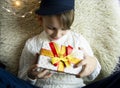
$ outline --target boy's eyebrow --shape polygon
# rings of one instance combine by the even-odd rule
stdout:
[[[61,29],[56,27],[55,27],[51,25],[46,25],[44,26],[49,27],[55,29]],[[63,29],[63,28],[62,27],[62,29]]]
[[[58,28],[51,25],[46,25],[46,27],[48,27],[57,29]]]
[[[51,25],[45,25],[48,27],[54,27]]]

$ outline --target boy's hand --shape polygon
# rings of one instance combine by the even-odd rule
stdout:
[[[97,64],[96,57],[90,56],[82,49],[84,52],[84,59],[79,63],[75,65],[75,67],[82,66],[82,71],[77,75],[75,76],[77,77],[81,78],[79,77],[85,77],[89,75],[93,72],[96,67]]]
[[[36,54],[36,57],[33,62],[33,63],[32,67],[31,65],[27,72],[28,77],[32,79],[43,78],[48,78],[52,76],[52,75],[49,71],[49,70],[44,69],[41,71],[36,70],[39,68],[39,65],[35,63],[39,62],[38,61],[39,54]]]
[[[36,70],[40,67],[36,64],[34,65],[33,65],[29,68],[28,73],[28,77],[32,78],[31,79],[44,78],[48,78],[52,76],[52,75],[49,71],[49,70],[44,69],[40,71],[38,71]]]

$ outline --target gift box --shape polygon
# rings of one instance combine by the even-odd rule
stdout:
[[[43,44],[44,45],[41,49],[40,52],[39,61],[38,59],[38,64],[40,64],[40,67],[43,68],[48,69],[52,71],[58,72],[62,72],[70,74],[74,74],[75,75],[79,73],[81,71],[82,67],[83,66],[80,66],[76,68],[74,68],[74,65],[79,63],[83,58],[83,51],[78,49],[74,49],[72,46],[68,45],[68,46],[56,44],[55,42],[49,42],[51,43]]]

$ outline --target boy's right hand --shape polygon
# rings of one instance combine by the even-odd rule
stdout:
[[[52,72],[51,74],[50,71],[45,69],[38,71],[36,70],[40,67],[36,64],[32,65],[28,70],[28,74],[27,72],[29,78],[33,79],[37,79],[42,78],[40,79],[48,78],[52,76]]]
[[[52,76],[52,75],[49,70],[44,69],[41,71],[42,70],[38,71],[37,69],[39,68],[39,65],[35,63],[39,62],[38,61],[39,54],[37,52],[36,57],[33,62],[33,63],[32,67],[31,65],[27,72],[28,77],[32,79],[43,78],[48,78]]]

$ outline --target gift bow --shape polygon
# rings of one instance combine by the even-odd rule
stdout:
[[[51,62],[53,65],[58,67],[58,71],[64,71],[65,66],[66,67],[70,67],[71,64],[76,64],[80,62],[80,59],[73,57],[71,54],[73,50],[73,48],[72,47],[68,45],[67,47],[62,45],[60,49],[59,45],[53,42],[50,42],[49,45],[51,49],[51,51],[46,49],[43,49],[42,47],[40,54],[46,56],[51,57]]]

